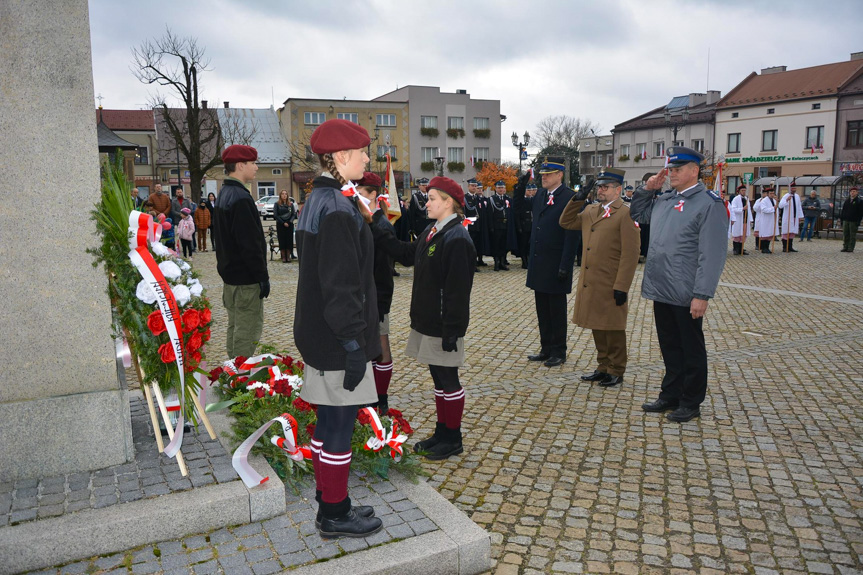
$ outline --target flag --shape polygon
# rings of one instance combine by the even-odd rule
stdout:
[[[470,156],[469,161],[469,162],[472,168],[473,167],[475,166],[475,160],[473,156]]]
[[[722,187],[722,164],[721,162],[717,164],[717,171],[713,187],[714,191],[717,195],[721,195]]]
[[[814,155],[816,153],[814,144],[813,146],[812,144],[810,151],[810,153]]]
[[[647,158],[646,147],[642,152],[641,158],[642,160],[646,160]]]
[[[399,219],[401,215],[401,210],[394,172],[392,167],[390,154],[386,154],[387,162],[387,169],[386,178],[384,183],[384,187],[389,198],[387,213],[388,220],[393,223]]]

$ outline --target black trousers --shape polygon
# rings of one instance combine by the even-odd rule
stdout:
[[[494,229],[492,234],[493,244],[493,255],[496,261],[506,257],[507,251],[507,229]]]
[[[648,252],[649,246],[649,224],[640,224],[640,241],[641,239],[640,255],[646,257]]]
[[[661,386],[660,398],[679,403],[681,407],[696,408],[705,400],[707,386],[707,358],[704,335],[702,328],[703,318],[694,319],[690,316],[690,307],[678,306],[658,302],[654,302],[654,312],[657,334],[666,370]]]
[[[554,294],[535,291],[535,300],[541,343],[541,352],[553,357],[566,358],[567,299],[567,294]]]

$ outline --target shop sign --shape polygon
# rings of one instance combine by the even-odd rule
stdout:
[[[750,163],[777,163],[789,161],[816,161],[822,159],[816,155],[810,156],[790,157],[782,155],[778,155],[776,156],[754,156],[734,158],[726,158],[725,162],[729,164]]]

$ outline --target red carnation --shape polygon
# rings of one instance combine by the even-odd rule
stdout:
[[[210,371],[208,376],[210,381],[216,381],[224,371],[224,367],[220,366]]]
[[[299,368],[300,370],[304,370],[305,365],[303,361],[297,361],[296,364]]]
[[[290,389],[287,381],[283,380],[278,380],[272,383],[272,387],[275,392],[282,395],[290,395]]]
[[[371,417],[365,409],[360,409],[357,418],[361,425],[369,425],[371,422]]]
[[[153,335],[157,336],[166,331],[166,327],[160,310],[156,310],[149,315],[147,319],[147,325]]]
[[[240,383],[245,385],[249,378],[246,376],[239,376],[236,381],[238,382],[236,383]]]
[[[205,331],[200,332],[202,337],[203,342],[206,342],[210,340],[211,336],[211,331],[208,327]]]
[[[297,397],[292,403],[297,410],[301,412],[311,411],[312,406],[310,404],[299,397]]]
[[[161,345],[158,349],[159,354],[161,359],[164,363],[170,363],[175,361],[176,357],[174,349],[172,342],[168,342]]]
[[[237,356],[234,360],[235,365],[237,369],[241,369],[239,368],[245,363],[248,358],[244,356]]]
[[[201,315],[199,311],[193,308],[187,310],[182,315],[181,322],[182,320],[182,329],[184,333],[188,333],[196,329],[200,325]]]
[[[197,364],[199,364],[202,358],[202,356],[200,352],[196,350],[196,351],[191,352],[190,355],[193,361]]]
[[[200,349],[203,343],[202,339],[201,334],[196,332],[189,338],[186,344],[187,350],[190,352],[195,352]]]
[[[265,394],[264,389],[259,387],[255,389],[255,394],[258,399],[263,398]]]
[[[204,325],[209,324],[211,321],[211,311],[209,308],[205,308],[204,310],[200,312],[201,319],[201,324]]]

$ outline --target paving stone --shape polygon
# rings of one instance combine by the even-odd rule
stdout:
[[[281,566],[279,562],[274,560],[253,564],[251,567],[255,575],[269,575],[281,571]]]

